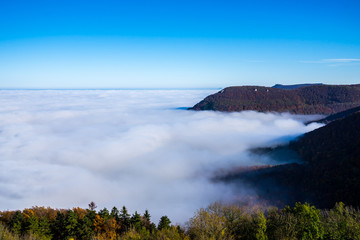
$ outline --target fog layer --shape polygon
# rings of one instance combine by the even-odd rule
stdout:
[[[185,222],[195,210],[217,200],[231,200],[233,196],[232,191],[223,185],[213,183],[209,180],[214,172],[220,169],[230,169],[235,166],[264,164],[264,160],[251,158],[246,150],[256,147],[285,143],[294,137],[321,126],[317,124],[303,125],[303,117],[295,117],[288,114],[267,114],[248,111],[239,113],[199,112],[176,109],[180,107],[190,107],[215,90],[82,90],[12,91],[0,91],[0,205],[2,209],[20,209],[37,205],[51,206],[57,208],[86,207],[90,201],[96,202],[99,208],[126,205],[131,212],[149,210],[155,220],[164,215],[168,215],[173,222]]]

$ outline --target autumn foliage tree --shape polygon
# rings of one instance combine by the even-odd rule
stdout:
[[[214,203],[206,208],[202,208],[186,223],[186,228],[171,224],[170,219],[166,216],[161,217],[157,227],[151,220],[148,210],[141,216],[137,211],[130,216],[125,206],[118,212],[114,207],[110,213],[105,208],[97,212],[94,208],[87,209],[75,208],[66,210],[36,207],[15,211],[6,211],[0,212],[0,240],[18,240],[22,239],[33,240],[66,240],[70,239],[81,240],[91,240],[95,239],[102,240],[131,240],[137,239],[143,240],[257,240],[300,239],[327,239],[331,240],[346,239],[360,239],[360,210],[339,203],[331,210],[320,210],[307,203],[297,203],[292,207],[287,207],[283,209],[239,206]]]

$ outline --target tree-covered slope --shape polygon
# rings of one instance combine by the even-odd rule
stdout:
[[[357,112],[360,112],[360,106],[358,107],[353,108],[334,114],[333,114],[325,118],[315,121],[313,121],[319,123],[323,123],[327,124],[333,121],[334,121],[338,120],[343,119]]]
[[[360,112],[357,112],[345,118],[334,121],[323,127],[315,130],[304,135],[287,146],[273,149],[273,151],[283,150],[284,148],[289,149],[297,153],[303,161],[303,163],[295,163],[276,166],[270,166],[266,168],[258,168],[251,171],[235,172],[222,177],[221,180],[232,184],[238,181],[244,182],[257,189],[260,197],[273,203],[286,204],[290,204],[300,201],[307,201],[312,203],[319,207],[332,207],[336,202],[341,201],[354,206],[360,207]]]
[[[290,143],[289,147],[299,153],[301,158],[310,163],[318,164],[321,163],[332,163],[337,164],[350,163],[356,164],[360,169],[360,112],[356,112],[345,118],[334,121],[325,126],[310,132],[306,134],[297,140]]]
[[[343,111],[355,107],[360,106],[360,85],[312,85],[293,89],[287,89],[253,86],[229,87],[209,96],[190,109],[195,110],[237,111],[254,110],[264,112],[288,112],[298,114],[331,114]]]

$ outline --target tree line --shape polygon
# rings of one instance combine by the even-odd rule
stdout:
[[[333,240],[344,239],[360,239],[360,210],[347,206],[342,203],[337,203],[334,208],[327,210],[321,210],[307,203],[297,203],[292,207],[288,206],[282,209],[254,207],[245,207],[215,203],[205,208],[199,209],[194,215],[184,226],[172,225],[170,219],[166,216],[162,217],[157,225],[151,221],[151,217],[147,209],[143,214],[135,213],[129,214],[125,206],[118,210],[115,206],[109,212],[106,208],[96,211],[96,205],[92,202],[87,210],[78,207],[71,209],[56,209],[41,207],[34,207],[20,211],[6,211],[0,212],[0,240],[14,240],[23,239],[32,240],[95,239],[111,239],[128,240],[132,239],[157,240],[243,240],[311,239],[328,239]]]

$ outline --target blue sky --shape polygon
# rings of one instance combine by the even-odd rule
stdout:
[[[0,88],[210,88],[225,87],[231,85],[263,85],[270,86],[276,83],[290,84],[306,82],[321,82],[331,84],[351,84],[360,82],[360,1],[354,1],[228,1],[224,0],[220,1],[141,1],[137,0],[117,1],[56,1],[38,1],[0,0]]]

